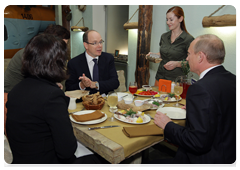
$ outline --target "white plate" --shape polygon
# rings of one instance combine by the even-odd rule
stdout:
[[[164,98],[161,97],[167,94],[162,94],[164,95],[160,95],[160,99],[164,102],[171,102],[169,103],[174,102],[176,102],[182,100],[181,96],[180,95],[180,99],[173,101],[169,100],[165,101]]]
[[[161,108],[158,108],[157,111],[159,111],[165,114],[166,113],[168,117],[170,117],[172,119],[186,119],[186,110],[184,109],[179,108],[175,107],[165,107]]]
[[[133,124],[145,124],[149,122],[150,122],[151,118],[150,120],[150,117],[145,114],[144,115],[145,119],[146,117],[146,121],[142,123],[130,122],[128,122],[118,118],[116,114],[114,114],[114,117],[118,120],[126,123]]]
[[[125,96],[128,97],[125,95],[131,96],[131,94],[130,93],[118,92],[117,91],[118,97],[122,97]]]
[[[100,119],[94,120],[83,122],[79,122],[72,118],[71,114],[70,116],[70,120],[75,123],[79,124],[83,124],[87,125],[96,124],[100,123],[106,120],[107,119],[107,115],[103,112],[101,112],[105,114],[105,116]],[[73,114],[76,115],[82,115],[91,113],[97,110],[87,110],[85,111],[80,111]]]
[[[162,102],[162,100],[156,99],[147,99],[143,100],[144,102],[147,101],[149,102],[147,103],[152,104],[153,101]],[[159,108],[160,107],[162,107],[166,104],[162,103],[160,106],[156,107],[152,107],[149,109],[155,110]],[[149,100],[150,101],[148,101],[148,100]]]

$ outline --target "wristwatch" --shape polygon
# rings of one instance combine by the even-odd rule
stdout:
[[[97,82],[94,84],[96,85],[96,89],[99,90],[99,83]]]

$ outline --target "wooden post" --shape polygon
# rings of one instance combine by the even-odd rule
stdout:
[[[68,19],[67,18],[70,13],[71,9],[70,11],[69,5],[62,5],[62,26],[66,28],[66,29],[70,31],[70,20]]]
[[[62,5],[62,26],[66,28],[66,29],[70,31],[70,24],[71,16],[70,11],[71,11],[69,7],[69,5]],[[68,53],[68,62],[71,58],[71,49],[70,51],[71,47],[71,41],[68,41],[67,45]]]
[[[140,5],[139,8],[139,14],[138,19],[139,17],[138,24],[138,38],[137,55],[136,68],[135,75],[135,79],[138,85],[138,88],[141,88],[143,84],[144,85],[148,85],[149,83],[150,74],[149,71],[149,62],[145,57],[148,52],[150,52],[151,33],[152,27],[152,14],[153,6],[151,5]]]

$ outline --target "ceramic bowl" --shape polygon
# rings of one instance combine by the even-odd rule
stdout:
[[[133,98],[129,97],[125,97],[124,100],[125,104],[131,104],[133,102]]]
[[[135,100],[134,102],[136,106],[142,106],[144,102],[143,100]]]
[[[152,89],[150,85],[142,85],[142,89],[145,90],[151,90]]]

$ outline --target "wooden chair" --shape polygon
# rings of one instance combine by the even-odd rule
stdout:
[[[125,80],[126,82],[124,74],[124,70],[119,70],[117,71],[118,77],[118,79],[120,83],[119,87],[114,91],[116,92],[126,92],[126,89]]]

